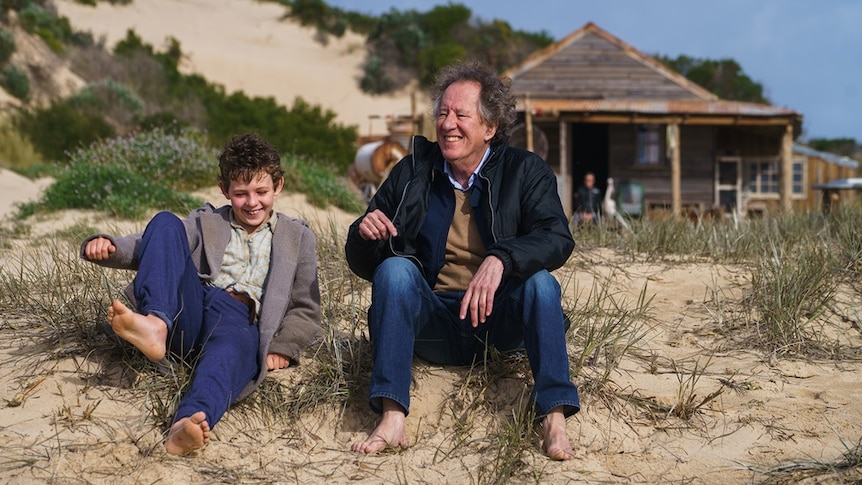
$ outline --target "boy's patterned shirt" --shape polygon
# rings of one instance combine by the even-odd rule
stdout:
[[[254,233],[250,234],[240,225],[236,222],[231,211],[231,237],[226,249],[219,274],[213,281],[213,285],[239,293],[246,293],[256,302],[256,308],[260,309],[263,295],[263,289],[268,273],[270,262],[272,239],[277,219],[273,213],[268,222],[264,224]]]

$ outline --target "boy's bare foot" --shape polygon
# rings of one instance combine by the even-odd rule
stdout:
[[[167,326],[162,319],[154,315],[144,315],[134,312],[118,300],[114,300],[107,313],[107,320],[116,334],[130,343],[151,360],[156,361],[160,360],[165,356],[166,350]]]
[[[560,461],[569,460],[575,457],[574,451],[567,436],[565,417],[561,407],[557,407],[550,411],[541,422],[544,440],[543,443],[543,448],[549,458]]]
[[[180,455],[186,454],[207,444],[210,439],[210,428],[206,420],[206,416],[204,412],[200,411],[189,417],[184,417],[172,425],[165,445],[166,450],[169,454]]]
[[[369,436],[365,441],[354,443],[352,446],[352,450],[357,453],[369,454],[381,451],[388,447],[405,448],[408,446],[405,428],[405,413],[401,406],[394,401],[383,397],[382,402],[383,410],[381,422]]]

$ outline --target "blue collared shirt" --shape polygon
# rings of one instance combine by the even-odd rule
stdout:
[[[486,150],[480,162],[470,177],[468,181],[467,187],[462,187],[460,183],[454,178],[451,172],[450,166],[448,161],[444,159],[443,171],[448,177],[451,183],[454,188],[464,192],[472,188],[474,181],[490,154],[490,147],[486,149]]]

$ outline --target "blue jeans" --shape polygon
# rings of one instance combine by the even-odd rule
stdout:
[[[562,406],[566,417],[580,410],[578,390],[571,381],[566,347],[564,318],[560,302],[561,294],[559,284],[549,272],[542,270],[526,280],[512,280],[498,290],[492,313],[484,323],[473,329],[469,318],[461,320],[458,315],[463,292],[434,293],[416,266],[406,258],[390,257],[376,268],[372,283],[372,302],[369,311],[369,330],[373,348],[373,366],[370,387],[370,405],[375,412],[382,412],[381,398],[393,399],[409,413],[409,391],[413,355],[437,364],[448,365],[468,365],[485,358],[487,349],[492,346],[501,351],[525,349],[535,379],[531,396],[540,418],[556,407]]]
[[[258,348],[260,335],[257,326],[249,324],[248,308],[220,288],[202,284],[191,256],[185,227],[179,218],[169,212],[160,212],[149,222],[143,234],[138,252],[139,267],[133,283],[137,312],[146,315],[156,315],[165,320],[168,327],[168,339],[166,343],[169,352],[195,365],[189,389],[182,398],[174,417],[174,421],[203,410],[211,427],[215,425],[246,386],[259,372]]]

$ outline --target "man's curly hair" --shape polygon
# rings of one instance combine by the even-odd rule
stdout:
[[[219,165],[219,176],[218,181],[223,190],[227,190],[230,186],[231,181],[236,181],[247,184],[262,172],[268,174],[272,179],[275,187],[284,177],[284,171],[281,165],[281,156],[276,148],[261,136],[255,133],[249,133],[232,137],[224,144],[222,152],[218,155]]]
[[[441,100],[444,93],[451,84],[462,81],[471,81],[479,83],[481,87],[479,107],[479,113],[485,123],[490,126],[497,126],[496,134],[489,143],[495,145],[508,140],[512,129],[517,120],[516,105],[515,97],[510,94],[511,79],[499,77],[492,67],[484,63],[465,61],[445,67],[438,73],[431,89],[433,104],[433,111],[435,119],[439,113]]]

